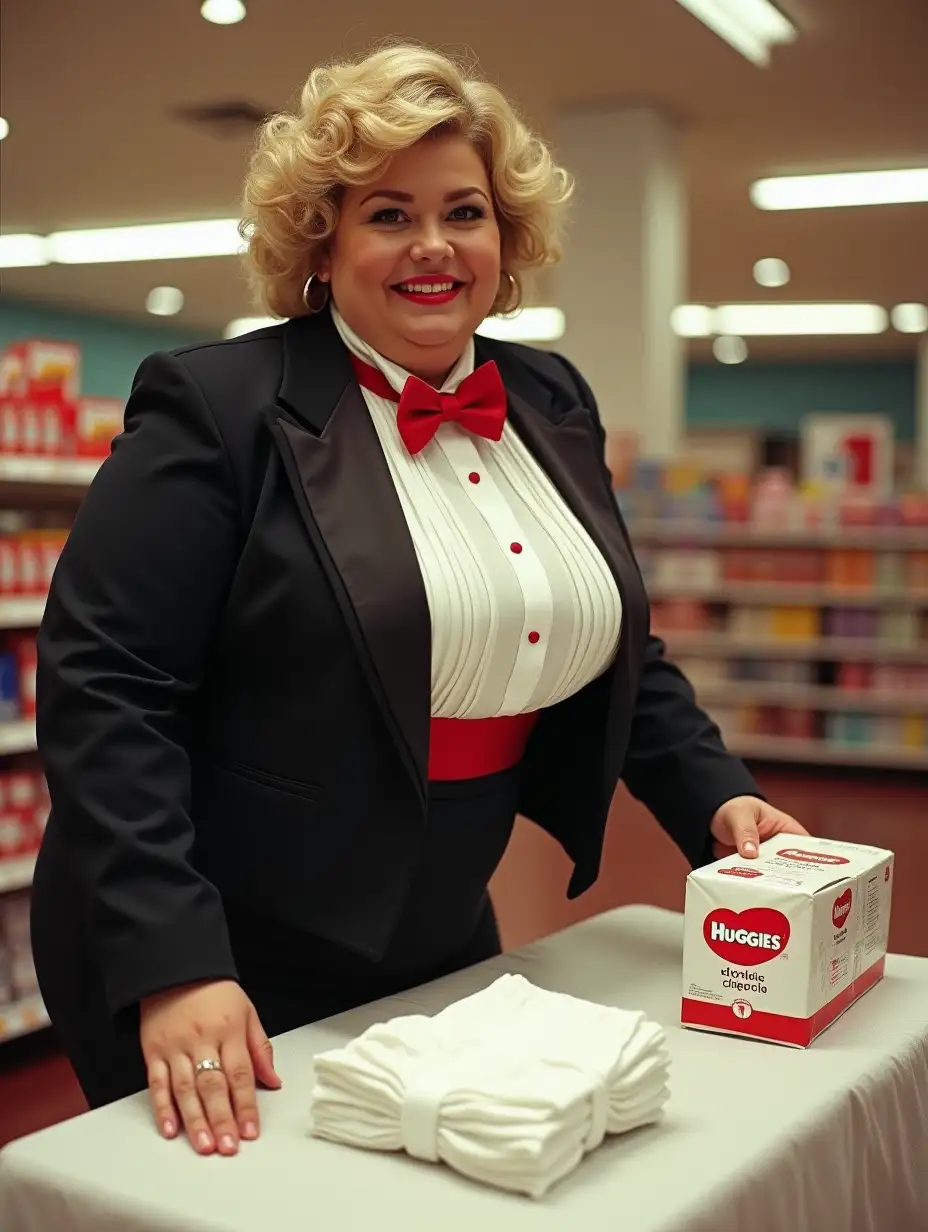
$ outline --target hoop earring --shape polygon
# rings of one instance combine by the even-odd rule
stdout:
[[[515,299],[517,307],[520,290],[518,282],[512,274],[508,271],[501,271],[501,275],[507,279],[509,283],[510,293],[507,300]],[[509,312],[514,312],[516,307],[497,310],[499,315],[505,315]]]
[[[326,306],[328,302],[330,293],[327,283],[318,282],[316,273],[311,273],[304,284],[302,292],[302,300],[308,312],[314,314],[322,311]],[[315,305],[310,301],[310,296],[313,284],[317,282],[325,288],[324,296],[321,303]]]

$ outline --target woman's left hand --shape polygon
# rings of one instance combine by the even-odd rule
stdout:
[[[808,831],[791,816],[771,806],[764,801],[752,796],[740,796],[727,801],[716,813],[709,828],[713,839],[713,853],[716,860],[738,852],[745,858],[757,858],[758,843],[779,834],[808,835]]]

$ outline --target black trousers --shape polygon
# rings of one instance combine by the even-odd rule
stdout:
[[[256,918],[244,904],[226,903],[226,918],[241,985],[254,1004],[267,1034],[272,1036],[402,991],[497,955],[501,944],[487,887],[511,836],[518,792],[518,769],[476,780],[432,786],[423,848],[402,914],[382,961],[374,963],[274,920]],[[54,1027],[90,1106],[98,1107],[146,1088],[147,1080],[138,1034],[138,1014],[132,1011],[113,1018],[107,1008],[102,975],[96,961],[87,909],[62,839],[50,824],[36,868],[32,907],[32,944],[41,991]]]

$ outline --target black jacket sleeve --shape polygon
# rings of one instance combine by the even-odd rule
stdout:
[[[692,686],[681,671],[667,659],[663,641],[651,634],[646,649],[622,779],[633,795],[645,804],[694,867],[712,860],[709,826],[717,809],[730,799],[744,794],[764,798],[746,765],[726,749],[718,728],[697,704]],[[594,396],[584,378],[569,361],[558,355],[567,369],[584,405],[593,416],[603,451],[604,481],[612,488],[605,460],[605,435]],[[633,551],[624,522],[622,526],[629,549]]]
[[[126,408],[125,428],[83,502],[56,571],[39,636],[37,733],[51,796],[53,825],[87,899],[92,942],[105,979],[110,1010],[115,1014],[157,990],[200,979],[236,977],[218,892],[192,867],[191,774],[186,742],[190,703],[203,675],[211,639],[222,611],[239,551],[239,504],[225,448],[208,406],[181,359],[158,353],[141,365]]]

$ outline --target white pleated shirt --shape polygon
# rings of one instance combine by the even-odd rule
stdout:
[[[434,718],[488,718],[539,710],[568,698],[606,670],[616,653],[621,625],[621,602],[615,579],[597,548],[508,420],[499,443],[480,437],[452,422],[442,424],[431,441],[417,454],[409,455],[397,428],[397,403],[363,388],[362,392],[385,455],[419,563],[431,617],[431,713]],[[333,306],[332,315],[341,338],[352,353],[380,371],[399,396],[409,374],[362,342]],[[473,339],[441,388],[450,394],[475,368]]]

